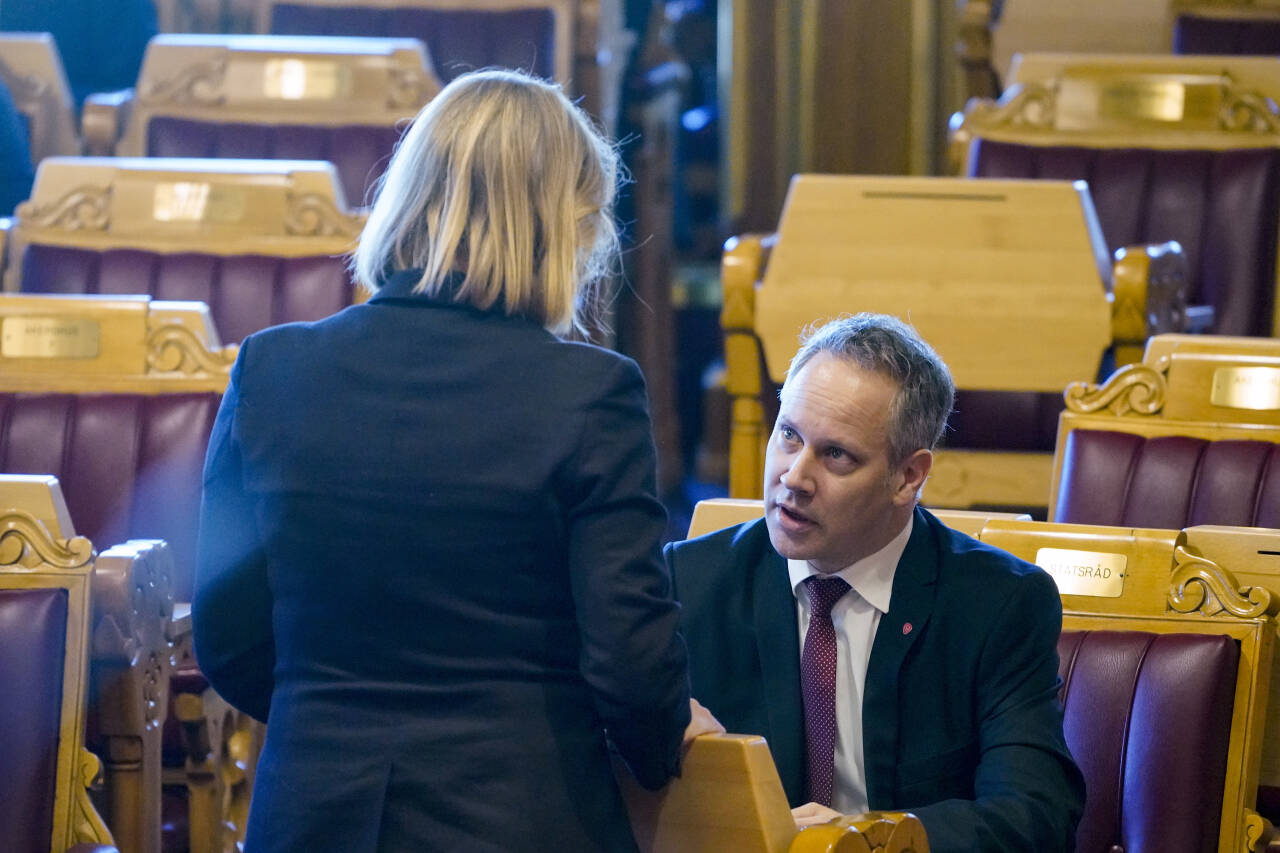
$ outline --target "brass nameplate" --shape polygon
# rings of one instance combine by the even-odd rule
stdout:
[[[1051,575],[1055,581],[1061,594],[1100,597],[1119,597],[1122,593],[1127,558],[1122,554],[1051,548],[1042,548],[1037,551],[1035,563]]]
[[[1256,366],[1252,367],[1222,367],[1214,371],[1211,389],[1210,403],[1215,406],[1260,411],[1280,410],[1280,368]]]
[[[86,359],[98,357],[99,352],[99,325],[97,321],[85,318],[45,317],[33,316],[11,316],[4,318],[0,326],[0,356],[7,358],[45,358]]]
[[[203,222],[234,223],[243,220],[246,207],[245,195],[242,189],[203,182],[174,182],[155,185],[153,201],[153,219],[162,222]]]
[[[350,69],[331,61],[309,60],[293,58],[280,58],[267,61],[263,74],[263,96],[269,99],[296,100],[330,100],[350,94],[351,86]]]
[[[1179,123],[1213,129],[1217,124],[1223,82],[1219,78],[1202,75],[1188,75],[1172,80],[1160,75],[1126,77],[1114,79],[1084,73],[1061,80],[1057,101],[1057,125],[1059,129],[1087,129],[1097,121],[1139,124],[1146,123]]]

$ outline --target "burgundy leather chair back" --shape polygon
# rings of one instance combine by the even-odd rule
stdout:
[[[1233,639],[1220,635],[1064,630],[1058,644],[1065,711],[1064,732],[1070,749],[1086,780],[1087,800],[1076,838],[1077,853],[1213,853],[1217,848],[1239,648]]]
[[[554,15],[551,9],[532,9],[501,11],[439,10],[416,8],[322,7],[281,3],[273,7],[269,30],[272,34],[419,38],[424,42],[437,74],[446,83],[465,72],[491,66],[523,69],[539,77],[554,78],[555,36]]]
[[[323,160],[334,163],[348,203],[356,207],[371,204],[373,184],[386,168],[402,129],[394,126],[343,125],[339,126],[277,125],[204,121],[157,115],[147,125],[146,156],[175,157]]]
[[[0,846],[6,853],[47,853],[52,835],[66,631],[69,598],[66,589],[33,589],[29,590],[0,590],[0,716],[4,721],[5,734],[0,739]]]
[[[1280,55],[1280,19],[1254,19],[1214,17],[1191,14],[1180,14],[1175,19],[1173,37],[1173,53],[1178,54],[1200,54],[1273,56]]]
[[[187,253],[169,254],[130,249],[96,250],[35,244],[27,247],[23,254],[20,291],[31,293],[115,294],[148,294],[157,299],[204,301],[209,307],[212,319],[224,343],[236,343],[257,330],[282,322],[319,320],[353,303],[354,288],[342,258],[328,255],[291,258],[250,255],[226,256]]]
[[[1076,429],[1067,434],[1054,521],[1059,522],[1176,529],[1202,524],[1268,527],[1280,527],[1280,445],[1262,441],[1211,440],[1182,436],[1147,438],[1122,432]]]
[[[1076,147],[1040,147],[978,139],[971,154],[969,170],[972,177],[1011,178],[1083,179],[1088,182],[1105,239],[1111,251],[1127,245],[1177,240],[1182,245],[1192,271],[1192,303],[1214,306],[1216,334],[1270,336],[1276,277],[1276,239],[1280,202],[1280,188],[1277,184],[1277,149],[1239,149],[1224,151],[1121,149],[1096,149]]]
[[[51,474],[59,478],[75,528],[101,549],[134,538],[165,539],[173,550],[175,566],[174,591],[177,601],[190,601],[204,457],[221,395],[213,393],[170,393],[157,395],[111,394],[0,394],[0,471],[22,474]]]

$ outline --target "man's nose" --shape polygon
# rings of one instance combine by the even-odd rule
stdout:
[[[791,458],[790,463],[784,470],[780,478],[780,483],[790,491],[802,493],[811,493],[813,483],[812,472],[813,456],[806,447]]]

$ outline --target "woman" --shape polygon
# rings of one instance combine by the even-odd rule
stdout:
[[[233,704],[270,725],[256,775],[247,851],[617,851],[635,848],[610,768],[605,733],[643,785],[661,786],[677,769],[682,736],[719,728],[699,707],[691,723],[685,652],[658,547],[665,516],[654,496],[654,457],[642,379],[633,362],[609,351],[554,336],[586,321],[591,284],[614,258],[616,239],[610,214],[617,166],[614,153],[556,87],[516,73],[489,70],[456,79],[421,112],[394,155],[354,257],[355,278],[375,295],[324,321],[265,329],[244,342],[210,441],[194,612],[196,654],[213,687]]]

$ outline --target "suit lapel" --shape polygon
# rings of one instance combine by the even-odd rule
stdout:
[[[918,507],[914,516],[912,533],[895,572],[889,611],[882,616],[873,642],[866,679],[862,719],[868,802],[871,809],[889,808],[893,797],[900,715],[899,710],[898,674],[905,657],[922,632],[933,610],[939,559],[931,517]]]
[[[771,546],[766,535],[760,558],[754,567],[753,598],[754,619],[761,673],[763,694],[769,722],[768,738],[777,768],[789,800],[799,805],[803,796],[804,782],[803,734],[804,730],[799,668],[798,618],[785,561]]]

